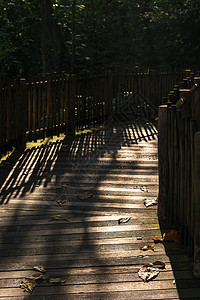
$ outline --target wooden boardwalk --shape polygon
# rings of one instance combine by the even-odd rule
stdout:
[[[0,299],[47,299],[51,300],[68,299],[135,299],[200,299],[200,280],[194,279],[192,273],[192,259],[187,258],[183,248],[178,243],[156,244],[154,250],[143,251],[138,249],[153,242],[152,237],[162,237],[161,231],[166,232],[172,228],[164,227],[160,229],[156,206],[146,208],[143,203],[144,199],[156,198],[158,194],[157,130],[155,125],[149,122],[138,122],[122,125],[117,122],[110,127],[78,135],[72,140],[59,141],[25,151],[12,166],[8,164],[0,168],[1,182],[1,201],[0,224],[1,232],[0,249]],[[44,267],[49,277],[56,281],[66,281],[51,283],[39,279],[31,295],[20,288],[20,284],[25,278],[37,273],[33,268],[40,265]],[[160,260],[166,264],[166,270],[161,270],[157,278],[145,283],[138,277],[138,270],[145,264]],[[124,217],[131,217],[130,221],[119,225],[118,220]]]

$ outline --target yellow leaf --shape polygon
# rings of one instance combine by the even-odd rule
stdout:
[[[20,285],[20,289],[21,288],[30,293],[32,293],[32,292],[35,287],[35,285],[36,285],[34,280],[26,279],[22,281]]]
[[[154,245],[153,244],[151,245],[147,244],[146,246],[140,247],[140,250],[146,251],[150,249],[153,251],[154,251]]]

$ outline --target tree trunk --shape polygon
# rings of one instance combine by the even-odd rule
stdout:
[[[75,26],[76,10],[76,0],[72,0],[72,56],[71,65],[71,69],[72,75],[75,71]]]
[[[42,63],[42,69],[43,73],[47,73],[48,69],[47,64],[47,55],[46,51],[47,47],[46,45],[47,37],[47,24],[46,15],[45,2],[47,1],[41,1],[41,20],[42,18],[41,25],[41,45]]]
[[[48,31],[51,36],[56,56],[57,56],[58,62],[60,69],[64,68],[63,67],[64,61],[65,47],[62,35],[61,29],[57,23],[56,19],[53,16],[53,10],[51,0],[41,0],[41,9],[42,15],[41,13],[42,19],[42,35],[41,33],[42,50],[43,68],[46,72],[47,66],[47,62],[46,57],[47,59],[46,50],[46,45],[47,35]]]

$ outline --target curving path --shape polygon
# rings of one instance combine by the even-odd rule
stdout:
[[[144,299],[200,299],[200,281],[193,278],[192,273],[192,262],[178,244],[172,243],[165,245],[160,243],[154,245],[154,250],[143,251],[139,248],[153,243],[152,237],[162,237],[161,230],[165,232],[169,230],[166,226],[161,229],[157,215],[157,206],[145,207],[143,203],[145,199],[156,198],[158,194],[157,128],[156,124],[139,120],[134,123],[128,122],[124,125],[116,120],[109,126],[77,135],[74,139],[59,140],[55,142],[25,151],[12,166],[6,165],[0,169],[1,181],[0,242],[0,299],[46,299],[50,300],[109,299]],[[161,270],[156,278],[146,283],[139,278],[138,271],[144,264],[151,263],[159,260],[165,263],[167,269]],[[40,265],[44,267],[47,275],[53,280],[49,282],[43,279],[36,281],[36,285],[31,295],[19,287],[22,280],[36,273],[43,274],[32,269]],[[127,217],[132,217],[127,223],[118,224],[118,219]]]

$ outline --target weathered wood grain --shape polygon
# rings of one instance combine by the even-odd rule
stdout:
[[[200,289],[198,280],[194,280],[192,273],[192,258],[188,258],[184,250],[176,243],[163,244],[159,243],[154,245],[154,250],[143,251],[139,248],[149,244],[153,244],[153,237],[162,237],[163,231],[167,232],[171,229],[167,226],[160,228],[157,213],[157,206],[146,208],[143,203],[145,199],[157,198],[158,191],[157,139],[151,140],[151,135],[155,135],[156,127],[145,126],[141,121],[134,125],[130,132],[130,125],[113,125],[112,130],[103,128],[96,132],[85,133],[80,136],[76,136],[66,149],[67,141],[31,150],[22,156],[15,168],[4,181],[1,188],[0,237],[0,299],[47,299],[51,300],[64,299],[158,299],[162,300],[173,299],[198,299]],[[32,267],[43,264],[47,273],[53,276],[62,276],[66,277],[66,282],[61,284],[51,284],[47,282],[38,282],[31,296],[19,288],[22,279],[35,273]],[[137,273],[141,266],[158,260],[166,263],[166,269],[161,271],[157,278],[147,283],[143,283]],[[93,193],[92,197],[82,200],[76,195],[87,190]],[[132,217],[127,223],[118,224],[118,220],[124,217]],[[63,220],[51,221],[50,216],[61,215]],[[93,115],[88,115],[88,120],[92,121]],[[60,205],[56,201],[67,201]]]

